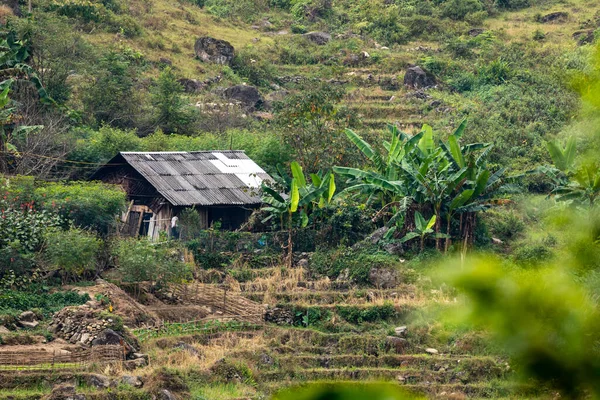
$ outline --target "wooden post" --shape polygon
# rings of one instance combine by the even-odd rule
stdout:
[[[121,233],[126,225],[129,219],[130,213],[134,203],[134,200],[131,200],[123,222],[123,226],[121,228],[119,233]]]

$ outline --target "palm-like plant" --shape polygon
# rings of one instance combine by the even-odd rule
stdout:
[[[420,133],[413,136],[400,132],[393,126],[388,127],[392,140],[384,143],[385,153],[381,154],[374,151],[372,147],[352,131],[347,131],[347,136],[362,152],[371,163],[372,170],[335,167],[334,171],[350,178],[350,185],[345,191],[366,194],[369,199],[381,198],[381,213],[392,207],[394,212],[388,223],[394,224],[389,232],[396,233],[405,223],[404,215],[412,209],[416,226],[418,213],[426,211],[432,212],[437,249],[441,251],[441,238],[446,237],[446,251],[450,245],[451,222],[455,214],[473,213],[484,209],[494,204],[490,200],[500,185],[504,169],[492,174],[486,165],[486,157],[490,152],[491,144],[477,143],[460,146],[460,139],[467,125],[464,120],[446,141],[435,141],[431,126],[424,125]],[[442,232],[442,218],[445,213],[446,219],[446,234]],[[472,235],[473,224],[464,232],[465,236]]]
[[[557,201],[566,201],[579,205],[585,205],[593,207],[596,201],[600,196],[600,168],[597,161],[589,160],[581,162],[577,166],[577,152],[575,137],[570,137],[567,141],[564,147],[554,141],[547,142],[547,148],[553,162],[553,166],[543,166],[536,170],[545,174],[553,180],[555,187],[550,194],[555,196]]]
[[[279,187],[284,189],[284,195],[263,183],[262,187],[263,195],[262,200],[267,206],[261,209],[271,214],[261,222],[266,222],[274,218],[279,218],[282,227],[287,224],[288,235],[287,254],[286,261],[288,266],[292,267],[293,257],[293,241],[294,215],[298,214],[300,219],[299,225],[304,228],[309,222],[308,216],[315,205],[324,206],[332,201],[336,188],[333,174],[328,174],[323,178],[313,174],[312,179],[312,184],[307,183],[301,166],[295,160],[291,165],[292,178],[283,172],[275,178]]]

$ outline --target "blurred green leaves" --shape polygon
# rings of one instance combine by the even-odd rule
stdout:
[[[322,383],[290,388],[279,393],[272,398],[275,400],[411,400],[424,399],[424,397],[416,396],[408,393],[400,389],[397,385],[378,383],[370,383],[348,382],[346,383]]]

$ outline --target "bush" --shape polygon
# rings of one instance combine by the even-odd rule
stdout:
[[[48,183],[35,190],[35,197],[42,202],[42,206],[49,210],[56,208],[64,219],[72,221],[77,227],[96,231],[101,234],[108,234],[115,224],[117,216],[126,208],[126,193],[118,186],[95,182],[71,182],[69,183]]]
[[[179,248],[169,244],[155,244],[146,239],[129,239],[118,241],[113,248],[113,253],[117,258],[118,270],[122,273],[123,281],[137,284],[146,281],[160,285],[164,285],[171,282],[181,282],[191,278],[191,269],[185,262],[181,261],[181,253]]]
[[[361,206],[345,204],[337,204],[322,208],[316,208],[310,217],[318,227],[317,239],[318,247],[323,248],[330,248],[342,245],[351,246],[361,240],[374,230],[374,225],[371,220],[369,213]]]
[[[525,8],[530,6],[530,0],[495,0],[495,4],[498,8],[509,9],[518,9]]]
[[[234,57],[232,68],[239,76],[246,79],[250,83],[257,86],[268,87],[275,78],[276,74],[276,70],[271,62],[261,54],[254,54],[248,50],[243,50]]]
[[[350,323],[359,324],[366,322],[376,322],[389,320],[397,315],[396,311],[393,305],[388,303],[381,306],[371,306],[366,308],[355,306],[336,306],[336,311],[338,315]]]
[[[369,249],[362,249],[354,250],[350,248],[341,248],[339,249],[325,252],[321,251],[315,252],[311,258],[310,269],[315,272],[327,276],[332,279],[336,279],[339,275],[347,269],[349,274],[349,278],[359,284],[369,284],[369,273],[372,268],[395,268],[399,263],[398,258],[385,253],[376,252],[368,253]]]
[[[50,267],[57,270],[63,275],[63,279],[76,279],[90,276],[96,270],[98,253],[101,247],[102,242],[92,233],[76,228],[71,228],[66,231],[55,229],[48,231],[45,236],[46,243],[44,251],[44,258]]]
[[[80,294],[74,291],[66,291],[50,293],[38,293],[9,290],[4,290],[0,292],[0,313],[22,312],[36,308],[40,309],[44,316],[48,316],[57,311],[67,306],[83,304],[90,300],[88,293]]]
[[[464,20],[467,15],[473,13],[479,12],[483,10],[483,6],[480,0],[448,0],[442,4],[442,16],[450,18],[456,20]]]

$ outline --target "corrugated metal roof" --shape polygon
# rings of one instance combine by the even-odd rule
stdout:
[[[208,205],[243,205],[260,203],[259,189],[262,181],[271,179],[269,175],[253,161],[242,151],[203,151],[201,152],[120,152],[121,156],[151,184],[166,199],[175,206]]]

